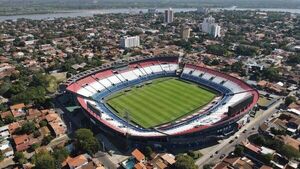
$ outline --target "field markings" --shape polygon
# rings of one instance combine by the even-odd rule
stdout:
[[[139,88],[132,88],[132,90],[128,92],[124,92],[125,94],[116,93],[116,97],[112,96],[111,99],[108,99],[108,104],[116,110],[121,117],[125,117],[125,109],[129,112],[130,120],[146,128],[152,127],[158,125],[172,121],[173,121],[185,115],[189,114],[193,111],[203,106],[214,98],[215,94],[205,88],[201,88],[195,84],[191,84],[175,79],[168,79],[163,81],[160,79],[151,84],[143,86]]]

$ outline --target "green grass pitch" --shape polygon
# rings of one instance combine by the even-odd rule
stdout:
[[[129,91],[122,91],[115,94],[108,98],[106,101],[109,106],[113,108],[118,116],[124,118],[127,110],[129,117],[130,121],[139,125],[145,128],[149,128],[153,127],[176,120],[182,117],[193,113],[208,103],[214,98],[216,94],[208,89],[200,87],[199,85],[183,81],[178,79],[172,78],[155,79],[151,84],[144,85],[140,87],[134,87]]]

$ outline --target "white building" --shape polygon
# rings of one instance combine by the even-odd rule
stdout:
[[[1,127],[0,128],[0,136],[2,139],[6,139],[10,138],[9,128],[7,127],[10,125],[6,125]]]
[[[215,22],[215,18],[214,18],[211,16],[207,18],[204,18],[204,22],[203,20],[201,27],[202,31],[211,35],[214,37],[220,37],[220,35],[221,27],[216,23]]]
[[[165,10],[164,21],[166,23],[172,23],[174,19],[174,13],[172,9],[173,8],[168,8],[170,9]]]
[[[202,7],[198,8],[197,9],[197,13],[204,14],[210,13],[209,12],[209,8],[205,8]]]
[[[139,36],[133,36],[131,37],[125,36],[121,38],[120,42],[120,46],[123,48],[129,48],[136,47],[140,46],[140,40]]]
[[[10,138],[10,134],[8,130],[9,130],[8,125],[7,125],[0,127],[0,141],[1,139],[0,146],[0,150],[6,158],[7,157],[13,156],[14,152],[12,146],[9,141],[8,139]]]
[[[155,8],[150,8],[149,10],[148,8],[148,13],[153,14],[159,13],[157,12],[159,11]]]
[[[181,35],[182,39],[185,39],[186,40],[190,38],[190,32],[192,30],[188,27],[182,27],[181,31]]]
[[[5,157],[10,157],[14,155],[14,152],[12,146],[8,140],[4,140],[0,145],[0,150],[3,154]]]

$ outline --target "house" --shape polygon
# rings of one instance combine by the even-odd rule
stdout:
[[[67,129],[66,125],[62,122],[50,122],[49,125],[50,130],[53,132],[56,137],[62,136],[62,135],[66,133]]]
[[[246,169],[250,169],[254,168],[254,164],[249,158],[245,157],[226,157],[223,161],[214,167],[214,169],[231,169],[235,168]]]
[[[13,139],[16,151],[20,152],[23,151],[27,150],[30,146],[31,145],[30,143],[30,139],[28,135],[26,134],[22,135],[13,136]]]
[[[9,129],[9,125],[5,125],[5,126],[0,127],[0,137],[4,139],[6,139],[10,138],[11,134],[10,136]]]
[[[266,165],[264,165],[259,168],[260,169],[273,169],[273,168]]]
[[[69,169],[79,169],[88,164],[88,158],[84,155],[79,155],[75,157],[73,157],[75,158],[69,157],[65,160],[66,164]]]
[[[3,140],[5,141],[1,142],[0,146],[0,150],[3,154],[5,157],[10,157],[14,155],[14,152],[12,146],[8,140]]]
[[[49,125],[49,128],[52,133],[57,137],[58,137],[66,133],[67,129],[67,127],[58,114],[54,113],[50,113],[48,114],[47,114],[45,118]]]
[[[145,161],[145,157],[143,153],[142,153],[137,149],[136,149],[130,154],[139,162],[144,162]]]
[[[4,111],[6,112],[2,112],[0,115],[2,120],[8,117],[8,116],[12,116],[12,115],[11,111]]]
[[[283,143],[289,145],[293,147],[299,151],[300,149],[300,141],[291,137],[287,135],[286,136],[280,135],[282,136],[277,136],[277,139],[281,140]]]
[[[165,153],[163,154],[158,154],[152,159],[154,160],[151,160],[152,165],[156,168],[159,169],[164,169],[169,167],[176,162],[175,157],[174,155]]]
[[[42,113],[40,113],[42,112],[37,109],[31,109],[33,108],[29,109],[28,110],[26,118],[28,120],[33,120],[40,116],[41,116]]]
[[[14,132],[15,133],[16,130],[21,127],[20,123],[18,122],[12,122],[14,123],[10,123],[8,127],[10,129],[8,129],[11,136]]]
[[[52,112],[48,114],[47,113],[46,118],[47,122],[49,123],[60,119],[59,115],[54,112]]]
[[[24,116],[26,115],[25,108],[26,107],[24,103],[20,103],[22,104],[16,104],[12,106],[10,106],[10,109],[12,114],[15,118],[19,117]]]

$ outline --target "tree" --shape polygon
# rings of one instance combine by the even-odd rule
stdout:
[[[1,82],[0,89],[0,95],[4,95],[10,88],[11,87],[11,83],[6,81],[2,83]]]
[[[273,160],[273,155],[271,154],[264,154],[263,156],[262,154],[262,159],[264,163],[269,164],[270,164],[271,160]]]
[[[40,86],[44,88],[47,92],[51,93],[55,92],[58,86],[58,85],[57,81],[55,77],[50,75],[44,74],[38,73],[40,74],[37,74],[32,77],[32,81],[30,85],[35,87]]]
[[[181,155],[183,154],[179,155],[176,158],[176,162],[174,164],[173,168],[176,169],[195,169],[199,168],[195,165],[195,162],[192,157],[191,157],[187,155]]]
[[[15,121],[15,117],[14,119],[13,115],[9,115],[7,116],[6,116],[3,120],[5,124],[9,124]]]
[[[42,127],[49,125],[48,124],[46,120],[42,120],[39,124],[41,128]]]
[[[296,149],[293,147],[289,145],[284,145],[280,148],[279,153],[283,155],[289,159],[293,159],[294,158],[296,159],[300,157],[300,152]]]
[[[272,134],[277,135],[286,135],[286,131],[284,130],[277,129],[273,127],[271,127],[270,130]]]
[[[80,129],[78,129],[75,133],[75,146],[79,152],[84,152],[89,154],[93,154],[97,152],[99,150],[100,146],[98,141],[93,135],[92,131],[88,129],[84,128]]]
[[[208,46],[207,47],[207,52],[211,54],[222,56],[224,56],[228,54],[228,53],[227,49],[223,46],[219,45],[210,45]]]
[[[236,51],[236,52],[238,55],[247,56],[254,56],[258,53],[257,52],[256,48],[250,46],[241,45],[237,46]]]
[[[292,103],[296,101],[296,98],[293,96],[289,96],[285,98],[285,106],[288,106]]]
[[[51,155],[49,152],[39,152],[41,153],[37,153],[35,157],[36,158],[35,161],[35,167],[38,169],[56,169],[55,164],[55,160]]]
[[[32,144],[30,147],[31,150],[33,151],[37,149],[37,147],[38,149],[40,145],[35,143],[36,144]]]
[[[52,154],[53,158],[54,156],[56,168],[61,168],[61,164],[69,155],[69,153],[66,148],[58,149],[59,148],[55,149],[54,150]]]
[[[29,134],[30,134],[34,132],[36,128],[34,123],[32,122],[28,122],[24,124],[21,128],[21,133],[26,134],[24,133]]]
[[[149,146],[148,145],[145,149],[144,153],[147,158],[150,158],[152,153],[153,153],[152,148]]]
[[[14,155],[14,160],[15,162],[20,164],[24,164],[26,161],[24,154],[21,152],[16,152]]]
[[[213,167],[213,165],[211,164],[205,164],[203,167],[203,169],[212,169]]]
[[[266,68],[265,71],[264,69],[262,73],[263,77],[264,77],[272,81],[275,81],[279,79],[279,73],[278,69],[277,69],[273,67],[268,67],[270,68]]]
[[[238,145],[235,147],[234,154],[237,156],[242,156],[244,152],[244,147],[240,145]]]
[[[193,158],[193,159],[197,159],[198,158],[198,154],[191,150],[190,149],[187,153],[187,155]]]
[[[1,150],[0,153],[0,162],[4,160],[5,157],[4,156]]]
[[[286,62],[290,65],[294,66],[298,64],[300,64],[300,54],[296,55],[293,55],[289,56]]]
[[[53,141],[53,136],[49,135],[47,136],[45,136],[42,140],[42,145],[48,145],[51,141],[52,139]]]
[[[266,141],[265,142],[265,138],[261,135],[252,135],[254,136],[250,136],[249,139],[249,140],[255,144],[260,146],[264,145]]]

